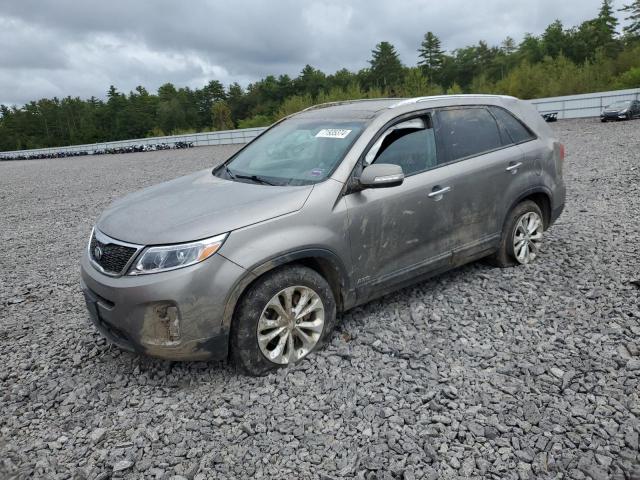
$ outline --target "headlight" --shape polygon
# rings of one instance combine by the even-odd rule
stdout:
[[[621,114],[622,115],[627,113],[628,112],[628,108],[626,108],[624,109],[620,111],[619,110],[619,114]]]
[[[151,247],[145,250],[137,261],[134,267],[130,270],[129,275],[136,275],[153,273],[171,270],[188,266],[198,263],[210,257],[218,251],[224,242],[228,234],[224,234],[202,240],[183,244],[175,245]]]

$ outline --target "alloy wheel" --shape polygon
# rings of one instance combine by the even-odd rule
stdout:
[[[516,224],[513,239],[513,250],[516,260],[521,264],[526,264],[531,262],[536,258],[542,241],[543,225],[541,217],[535,212],[527,212],[520,217]]]
[[[325,318],[325,311],[323,303],[319,295],[309,287],[303,286],[293,286],[282,290],[272,297],[263,310],[257,326],[257,338],[259,347],[263,355],[271,362],[284,365],[294,363],[304,357],[313,349],[320,339],[323,331]]]

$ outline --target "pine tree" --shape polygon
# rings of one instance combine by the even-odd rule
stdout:
[[[541,43],[544,54],[549,56],[555,58],[563,52],[563,48],[566,48],[567,41],[562,22],[557,19],[547,27],[541,38]]]
[[[198,118],[197,128],[205,128],[209,126],[212,107],[216,101],[226,100],[226,93],[223,84],[217,80],[212,80],[206,85],[195,92],[195,100]]]
[[[239,120],[248,117],[248,110],[247,99],[244,91],[240,84],[235,82],[228,86],[227,101],[228,105],[231,111],[232,119],[236,125]]]
[[[418,65],[422,67],[423,72],[428,78],[430,83],[433,83],[435,77],[441,70],[443,62],[444,52],[441,48],[441,43],[438,37],[431,32],[427,32],[425,35],[420,47],[418,50],[420,59]]]
[[[633,2],[623,7],[618,11],[628,12],[629,16],[624,19],[631,22],[624,28],[624,32],[631,37],[640,37],[640,0],[634,0]]]
[[[612,5],[612,0],[603,0],[599,13],[598,18],[597,18],[600,24],[602,29],[608,34],[610,38],[614,38],[616,34],[616,30],[618,25],[618,20],[614,13]]]
[[[589,22],[593,24],[595,47],[603,49],[608,56],[614,56],[619,50],[618,42],[616,38],[617,34],[618,19],[615,17],[612,5],[612,0],[603,0],[598,16],[593,21]]]
[[[297,79],[293,83],[299,95],[303,95],[308,94],[315,98],[326,86],[326,76],[324,73],[308,64],[303,69]]]
[[[510,55],[517,51],[517,46],[514,39],[512,37],[508,36],[502,41],[500,49],[503,53],[507,55]]]
[[[369,62],[371,66],[370,71],[371,80],[373,85],[381,88],[395,90],[402,83],[404,71],[398,54],[393,45],[388,42],[384,41],[375,46],[377,47],[372,51],[372,58]]]

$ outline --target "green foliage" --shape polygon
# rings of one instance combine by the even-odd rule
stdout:
[[[419,67],[407,68],[406,70],[403,84],[400,90],[401,97],[413,97],[433,95],[439,95],[444,93],[441,87],[435,84],[429,82],[423,73],[423,69]]]
[[[446,90],[446,94],[449,95],[462,94],[463,92],[462,88],[456,83],[454,83]]]
[[[276,120],[298,112],[313,105],[314,103],[313,97],[309,94],[304,95],[295,95],[284,100],[284,101],[277,113]]]
[[[421,68],[411,68],[406,71],[402,88],[402,96],[415,97],[427,95],[427,92],[429,88],[429,84],[426,77],[423,74]]]
[[[165,132],[161,129],[158,127],[154,127],[144,136],[149,137],[159,137],[166,136]]]
[[[250,118],[245,119],[238,121],[238,128],[242,129],[243,128],[248,128],[265,127],[271,125],[273,122],[270,116],[263,115],[257,115]]]
[[[555,58],[561,54],[563,54],[563,50],[567,48],[568,42],[567,35],[564,30],[562,22],[560,20],[556,20],[547,27],[541,38],[542,54]]]
[[[210,108],[211,118],[213,130],[228,130],[234,128],[234,124],[232,118],[231,110],[228,105],[226,101],[222,100],[218,100],[212,104]]]
[[[205,131],[212,131],[211,129],[197,130],[193,128],[186,128],[184,129],[177,129],[171,132],[172,135],[184,135],[197,133]]]
[[[629,88],[640,88],[640,67],[635,67],[625,72],[619,76],[615,84],[616,88],[624,89]]]
[[[418,48],[418,65],[404,67],[393,45],[381,41],[372,52],[369,67],[356,72],[342,69],[328,75],[307,64],[294,79],[286,75],[268,76],[244,88],[236,82],[226,87],[215,79],[196,89],[165,83],[153,94],[140,85],[127,94],[110,85],[104,99],[56,98],[33,101],[19,107],[0,105],[0,151],[86,143],[220,129],[261,127],[315,104],[355,99],[401,96],[407,97],[459,93],[501,93],[529,99],[614,89],[640,87],[640,0],[634,0],[622,9],[627,16],[623,37],[617,34],[618,24],[610,0],[603,0],[595,17],[568,29],[558,20],[549,25],[540,35],[526,34],[519,45],[509,36],[498,46],[492,46],[483,41],[446,53],[434,32],[426,32]]]

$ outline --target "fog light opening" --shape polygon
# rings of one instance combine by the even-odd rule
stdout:
[[[180,340],[181,333],[180,330],[180,315],[177,307],[173,305],[163,305],[156,308],[156,313],[157,317],[163,325],[166,333],[166,338],[168,341],[175,342]]]
[[[178,310],[175,306],[167,307],[168,331],[170,340],[175,341],[180,340],[180,322]]]

